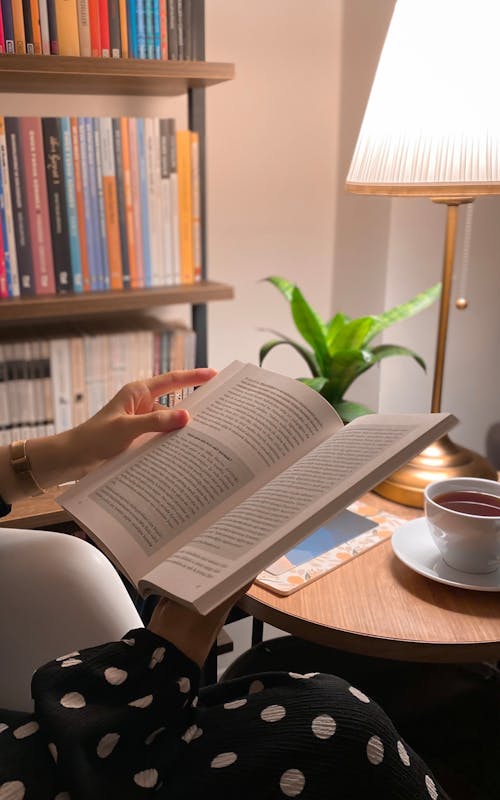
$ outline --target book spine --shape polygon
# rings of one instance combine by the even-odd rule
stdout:
[[[13,18],[11,0],[1,0],[1,4],[5,45],[5,51],[7,54],[11,54],[15,53],[15,40]]]
[[[191,137],[192,193],[192,231],[193,253],[193,266],[194,282],[200,282],[202,279],[202,243],[201,220],[201,204],[200,181],[200,158],[199,135],[197,131],[190,132]]]
[[[102,55],[101,48],[100,22],[99,13],[99,0],[88,0],[89,12],[90,39],[91,53],[91,57],[99,57]]]
[[[160,60],[168,60],[168,33],[167,10],[167,0],[159,0],[160,26]]]
[[[132,288],[136,288],[140,286],[138,262],[138,252],[139,248],[136,242],[134,215],[134,195],[132,189],[131,162],[130,140],[129,133],[129,120],[123,116],[120,121],[122,165],[123,171],[123,182],[126,234],[127,249],[128,255],[129,283]],[[124,270],[124,281],[125,279],[125,268]]]
[[[114,152],[112,121],[110,117],[104,117],[99,120],[100,134],[100,143],[102,170],[103,198],[105,221],[105,228],[109,269],[109,283],[111,289],[123,289],[123,282],[120,231]]]
[[[121,55],[122,58],[129,58],[128,30],[127,5],[127,0],[119,0],[120,35]]]
[[[14,32],[15,50],[15,54],[26,54],[26,46],[24,22],[23,0],[11,0],[12,11]]]
[[[39,4],[38,0],[30,0],[30,6],[33,40],[34,54],[38,55],[42,54],[41,27],[40,20]]]
[[[101,260],[102,265],[99,280],[101,290],[105,290],[110,288],[110,268],[108,254],[106,223],[106,215],[104,203],[102,160],[100,133],[100,121],[97,117],[93,119],[94,143],[95,167],[97,191],[98,227],[100,240]]]
[[[73,288],[70,269],[70,255],[69,240],[66,216],[66,201],[63,168],[62,139],[61,122],[59,118],[53,117],[44,117],[42,121],[48,201],[50,224],[52,236],[52,245],[57,293],[63,293],[68,292]]]
[[[135,5],[136,11],[135,17],[136,23],[137,47],[137,57],[140,59],[146,59],[146,31],[145,8],[145,0],[137,0]]]
[[[6,264],[9,296],[16,297],[20,296],[19,276],[17,262],[16,246],[10,184],[6,136],[5,131],[4,118],[0,116],[0,164],[3,185],[2,190],[3,196],[5,229],[3,237],[4,247],[6,250]]]
[[[110,53],[112,58],[121,58],[121,42],[120,19],[120,7],[119,0],[108,0],[108,13],[110,37]]]
[[[182,0],[183,6],[183,54],[184,60],[193,60],[192,45],[192,0]]]
[[[140,195],[139,161],[138,154],[137,131],[137,118],[129,118],[130,167],[131,177],[132,208],[134,223],[135,238],[136,248],[135,247],[137,270],[137,284],[134,283],[134,275],[132,272],[132,288],[140,288],[145,286],[144,277],[144,255],[142,222],[142,218],[140,204],[136,200]]]
[[[59,47],[59,54],[65,56],[80,56],[79,43],[78,17],[76,0],[55,0],[55,4]]]
[[[181,282],[186,285],[194,282],[193,244],[192,229],[192,192],[191,141],[190,130],[177,131],[178,196],[179,200],[179,220],[181,267]]]
[[[95,169],[92,119],[86,116],[83,120],[84,130],[84,141],[80,148],[86,216],[87,234],[87,241],[89,248],[89,259],[91,290],[95,291],[100,288],[99,277],[101,270],[101,263],[97,195],[97,189]]]
[[[83,340],[81,336],[72,336],[70,340],[71,378],[72,400],[72,424],[76,426],[81,424],[88,418],[85,379],[85,366]]]
[[[161,238],[162,243],[161,248],[162,263],[165,279],[165,285],[171,285],[175,282],[173,272],[171,218],[170,187],[170,180],[168,150],[168,120],[164,118],[159,120],[159,145],[160,167],[160,204]]]
[[[47,0],[38,0],[38,7],[40,24],[41,46],[42,55],[50,55],[51,51],[50,46],[50,39],[49,22],[47,4]]]
[[[23,19],[24,25],[25,49],[26,55],[34,55],[34,39],[31,12],[31,5],[30,0],[22,0]]]
[[[79,125],[77,117],[71,117],[71,124],[74,179],[79,241],[80,247],[80,257],[82,277],[82,287],[83,291],[89,291],[91,287],[90,282],[89,261],[85,218],[85,202],[84,195],[80,145],[79,134]]]
[[[151,270],[151,286],[160,286],[163,282],[162,278],[158,236],[159,232],[159,168],[158,161],[159,151],[156,127],[157,120],[149,117],[144,120],[145,151],[146,161],[146,178],[147,182],[149,231]]]
[[[145,35],[146,45],[146,59],[154,59],[154,30],[153,7],[153,0],[144,0]]]
[[[112,126],[114,157],[116,181],[116,188],[119,230],[121,258],[121,264],[123,288],[130,288],[130,266],[127,236],[126,208],[125,195],[122,139],[120,118],[112,118]]]
[[[77,0],[78,29],[79,41],[79,47],[80,55],[84,57],[89,57],[92,55],[91,46],[90,23],[89,14],[89,0]]]
[[[172,262],[173,280],[174,284],[181,284],[181,279],[180,232],[179,215],[179,200],[178,185],[177,162],[176,127],[175,118],[167,118],[168,136],[169,179],[170,185],[172,244]]]
[[[137,33],[137,23],[136,4],[136,0],[126,0],[128,33],[128,52],[130,58],[138,58]]]
[[[55,432],[60,433],[72,427],[72,402],[71,379],[71,354],[69,338],[55,338],[50,341],[50,353]]]
[[[176,0],[177,9],[176,10],[176,21],[177,27],[176,34],[177,38],[178,60],[184,60],[184,14],[183,0]]]
[[[152,286],[152,274],[151,251],[149,231],[149,215],[147,171],[146,154],[145,129],[144,118],[140,117],[136,119],[137,131],[137,145],[139,176],[140,190],[141,220],[143,236],[144,270],[144,286],[147,288]]]
[[[60,118],[63,162],[64,184],[66,204],[66,219],[71,267],[72,289],[76,292],[83,292],[83,280],[81,260],[81,252],[79,236],[78,213],[77,214],[73,155],[71,122],[68,116]]]
[[[101,55],[104,57],[110,57],[110,34],[109,23],[108,0],[98,0],[99,13],[100,45]]]
[[[0,175],[0,298],[3,299],[9,297],[9,293],[7,276],[6,253],[6,247],[4,244],[4,233],[5,229],[4,220],[4,212],[3,189]]]
[[[20,123],[21,138],[23,146],[23,156],[25,167],[27,194],[27,205],[33,260],[35,291],[36,295],[52,294],[56,292],[49,215],[47,188],[44,160],[44,151],[41,119],[37,117],[22,117]]]
[[[153,33],[154,53],[153,57],[156,59],[161,59],[161,32],[160,28],[161,24],[160,13],[160,4],[163,0],[153,0]]]
[[[50,42],[50,54],[59,55],[59,39],[57,25],[56,8],[55,4],[57,0],[47,0],[47,8]]]
[[[28,226],[25,179],[23,162],[20,156],[21,148],[19,119],[14,117],[4,117],[6,136],[9,169],[10,189],[12,202],[17,260],[20,282],[20,292],[22,296],[35,295],[32,254],[28,241]]]
[[[179,56],[178,54],[177,31],[177,0],[167,0],[167,13],[168,35],[168,58],[172,60],[178,60]]]
[[[3,14],[1,4],[0,5],[0,54],[5,54],[6,51],[5,46],[5,36],[3,20]]]

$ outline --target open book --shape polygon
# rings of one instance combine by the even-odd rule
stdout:
[[[329,403],[314,390],[296,380],[242,362],[233,362],[179,405],[189,409],[191,420],[186,427],[166,435],[154,435],[91,473],[57,499],[144,596],[150,593],[165,595],[204,614],[224,601],[315,529],[341,511],[448,430],[456,421],[451,414],[377,414],[362,416],[345,426]]]

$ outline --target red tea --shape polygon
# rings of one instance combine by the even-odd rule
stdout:
[[[449,491],[433,497],[433,501],[444,508],[458,512],[472,515],[483,516],[500,516],[500,497],[482,492],[468,490],[470,491]]]

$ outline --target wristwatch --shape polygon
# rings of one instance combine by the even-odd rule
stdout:
[[[26,490],[31,496],[35,496],[43,494],[44,490],[38,483],[33,475],[30,461],[26,449],[26,440],[18,440],[10,443],[10,463],[11,467],[24,484]]]

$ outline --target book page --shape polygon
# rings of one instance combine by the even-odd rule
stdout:
[[[81,481],[59,501],[91,535],[99,541],[134,581],[221,516],[342,425],[336,413],[323,397],[297,381],[256,367],[237,362],[208,383],[198,389],[181,405],[189,409],[192,418],[187,427],[167,435],[156,436],[134,451],[125,454]]]
[[[171,556],[148,575],[142,589],[155,585],[161,587],[166,593],[196,607],[203,613],[207,613],[226,597],[252,579],[259,572],[299,541],[386,477],[452,425],[455,418],[446,414],[403,415],[369,415],[360,417],[328,438],[231,510]]]

